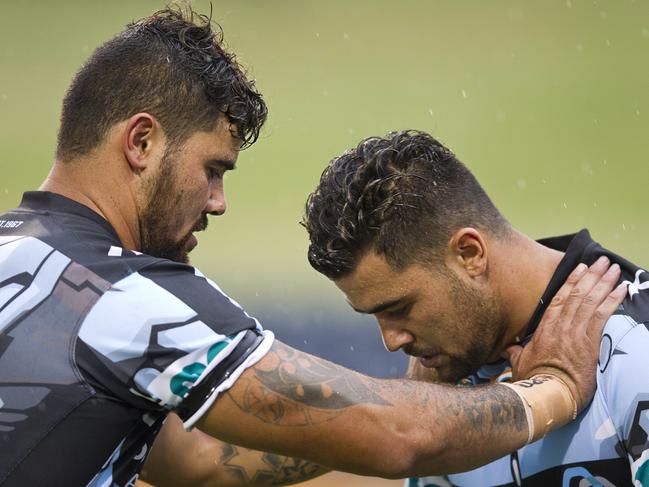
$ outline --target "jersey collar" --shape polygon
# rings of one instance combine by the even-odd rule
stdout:
[[[60,213],[70,215],[70,214],[91,220],[100,226],[109,233],[112,239],[119,243],[120,240],[116,232],[109,222],[100,215],[86,206],[78,202],[59,194],[46,191],[28,191],[23,194],[23,197],[18,209],[23,210],[45,213]]]

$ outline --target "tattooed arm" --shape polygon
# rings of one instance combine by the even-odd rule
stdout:
[[[244,373],[226,395],[218,400],[198,427],[227,441],[292,456],[298,455],[331,467],[360,474],[399,478],[409,474],[470,467],[502,455],[523,444],[528,435],[524,409],[516,394],[502,386],[480,388],[459,392],[453,387],[396,380],[384,381],[370,378],[276,342],[270,352],[254,367]],[[488,441],[494,444],[490,450],[474,447]]]
[[[330,470],[319,465],[300,459],[262,452],[222,442],[196,429],[190,432],[185,431],[179,418],[171,413],[156,440],[141,475],[142,480],[157,487],[230,487],[253,486],[274,486],[295,484],[322,475]]]
[[[467,470],[499,457],[522,446],[528,438],[527,420],[522,402],[514,391],[503,385],[459,389],[451,386],[403,380],[379,380],[370,378],[276,342],[271,349],[257,364],[245,371],[228,392],[219,398],[197,424],[200,429],[226,441],[265,451],[300,457],[333,468],[361,474],[397,478]],[[523,379],[539,372],[558,376],[566,382],[580,407],[586,404],[594,392],[599,338],[604,323],[625,295],[624,288],[618,288],[609,294],[618,277],[594,267],[585,274],[575,271],[553,299],[530,343],[524,349],[516,348],[510,358],[517,374]]]

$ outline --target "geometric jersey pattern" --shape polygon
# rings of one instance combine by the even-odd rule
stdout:
[[[169,411],[177,411],[189,429],[223,391],[230,387],[245,369],[260,359],[271,346],[274,337],[211,281],[191,266],[122,249],[114,230],[103,218],[84,206],[59,195],[45,192],[26,192],[20,207],[0,216],[4,223],[0,231],[0,452],[0,484],[8,486],[42,485],[91,486],[133,486],[153,441]]]
[[[649,486],[649,274],[635,265],[605,249],[591,239],[587,231],[583,230],[577,234],[538,241],[549,247],[566,253],[550,282],[528,327],[528,340],[540,321],[543,312],[571,271],[580,261],[590,265],[603,255],[622,267],[622,281],[629,281],[629,291],[618,311],[608,320],[603,331],[597,375],[597,389],[592,402],[573,422],[522,448],[513,454],[471,471],[442,477],[411,478],[406,483],[407,487],[464,486],[551,486],[574,487]],[[511,380],[511,368],[507,361],[485,366],[462,382],[469,384]]]

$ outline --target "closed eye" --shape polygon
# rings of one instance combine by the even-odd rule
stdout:
[[[206,174],[210,180],[219,179],[223,178],[226,171],[231,171],[235,169],[235,162],[228,160],[215,159],[213,160],[209,160],[206,165]]]
[[[209,180],[213,180],[222,178],[224,176],[223,175],[222,171],[221,171],[216,168],[209,166],[206,170],[207,176]]]
[[[410,310],[410,305],[403,305],[398,307],[391,309],[384,310],[381,314],[383,314],[386,318],[397,319],[402,318],[406,316]]]

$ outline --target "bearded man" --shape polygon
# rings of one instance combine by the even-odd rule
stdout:
[[[545,332],[537,328],[542,315],[556,299],[562,299],[559,287],[577,265],[603,266],[609,260],[622,269],[620,286],[629,285],[623,304],[607,322],[602,335],[585,338],[601,344],[595,397],[577,420],[495,462],[471,472],[449,476],[450,484],[460,486],[572,485],[585,479],[591,485],[649,485],[649,354],[649,273],[594,242],[586,230],[571,235],[534,241],[511,226],[464,164],[454,154],[426,132],[404,131],[365,140],[330,163],[307,203],[305,225],[310,235],[309,259],[313,267],[333,280],[356,311],[375,315],[387,350],[402,350],[413,357],[411,374],[418,378],[469,385],[511,382],[511,363],[517,362],[520,348],[502,359],[511,343],[535,346],[530,342]],[[449,485],[440,479],[410,479],[411,486]],[[555,339],[572,339],[572,330],[564,330]]]

